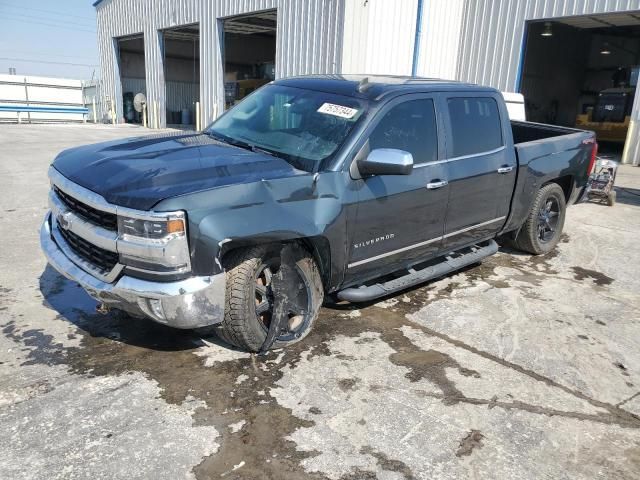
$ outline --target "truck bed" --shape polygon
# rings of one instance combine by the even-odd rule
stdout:
[[[511,121],[511,125],[514,144],[524,143],[577,133],[582,131],[577,129],[552,125],[520,121]]]
[[[511,121],[515,151],[518,162],[518,174],[515,188],[511,214],[505,232],[519,228],[524,221],[536,193],[542,185],[551,180],[561,184],[567,195],[567,204],[574,203],[580,196],[586,185],[588,175],[587,170],[593,147],[593,132],[564,127],[520,121]]]

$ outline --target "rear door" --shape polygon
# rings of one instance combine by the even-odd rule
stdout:
[[[439,142],[438,132],[443,128],[436,114],[434,95],[411,95],[399,96],[388,104],[378,113],[356,147],[359,156],[378,148],[393,148],[410,152],[414,160],[414,167],[411,175],[381,175],[353,180],[352,189],[357,202],[350,206],[347,253],[348,263],[344,280],[372,278],[397,269],[414,260],[434,253],[440,249],[448,196],[448,187],[446,181],[446,166],[438,161],[445,145]]]
[[[510,125],[506,113],[501,111],[497,96],[489,92],[469,95],[454,93],[444,96],[442,109],[446,112],[447,158],[447,175],[449,183],[449,198],[444,230],[443,249],[454,249],[495,235],[503,226],[508,214],[516,176],[515,154],[512,148],[507,148],[507,139],[511,138],[509,132],[504,130]],[[504,123],[501,116],[505,116]]]

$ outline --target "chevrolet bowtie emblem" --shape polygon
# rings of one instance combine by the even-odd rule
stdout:
[[[59,227],[64,230],[69,230],[71,226],[72,221],[71,220],[71,212],[66,212],[58,215],[56,219]]]

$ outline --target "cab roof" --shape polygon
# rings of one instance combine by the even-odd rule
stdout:
[[[416,92],[455,91],[472,91],[499,92],[493,88],[455,81],[429,78],[401,76],[357,74],[341,75],[312,75],[292,77],[276,80],[274,84],[338,94],[377,101],[389,95]]]

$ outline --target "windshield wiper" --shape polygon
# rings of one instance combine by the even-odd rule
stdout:
[[[205,133],[215,140],[231,145],[250,150],[251,149],[251,145],[245,142],[240,141],[227,136],[222,134],[216,133],[209,131],[203,132]]]
[[[255,145],[250,145],[250,149],[254,152],[258,153],[262,153],[279,158],[280,158],[280,155],[273,151],[259,147]]]
[[[255,153],[262,153],[270,155],[281,159],[277,152],[257,146],[246,141],[240,140],[233,138],[229,137],[225,135],[209,131],[205,133],[216,140],[251,151]]]

